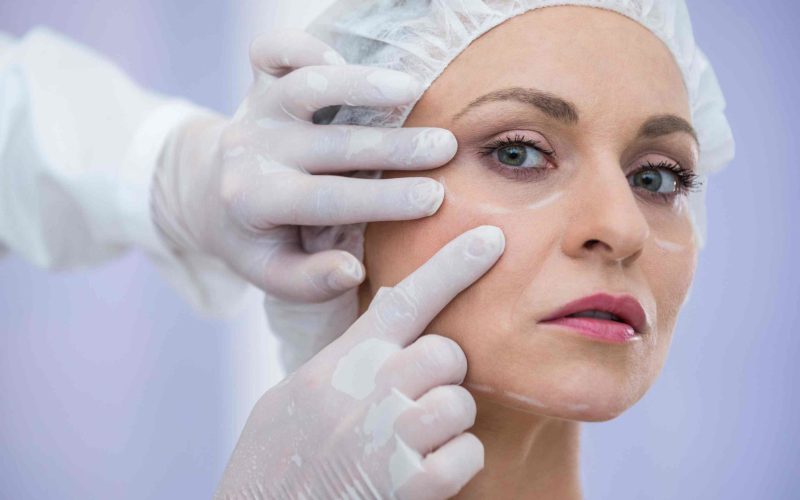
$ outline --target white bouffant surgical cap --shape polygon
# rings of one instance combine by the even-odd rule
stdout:
[[[338,0],[309,25],[308,31],[331,45],[350,63],[404,71],[420,79],[424,85],[419,97],[446,68],[471,42],[508,19],[538,8],[566,5],[597,7],[619,13],[643,25],[664,42],[673,55],[682,73],[688,92],[692,123],[698,134],[701,151],[697,169],[703,187],[689,194],[689,205],[698,246],[704,246],[706,234],[705,195],[708,174],[718,171],[733,159],[734,141],[725,113],[725,100],[712,67],[695,42],[688,11],[684,0],[355,0]],[[401,127],[415,103],[393,108],[341,107],[332,122],[387,127]]]

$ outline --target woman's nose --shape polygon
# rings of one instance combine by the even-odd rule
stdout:
[[[610,262],[628,264],[639,256],[648,237],[650,228],[637,202],[636,194],[618,163],[609,163],[589,169],[584,169],[573,184],[574,188],[572,193],[574,210],[563,240],[563,249],[566,254],[576,258],[595,257]]]

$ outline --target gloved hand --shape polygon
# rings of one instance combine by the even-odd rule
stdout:
[[[475,436],[464,431],[473,425],[476,411],[473,397],[460,385],[467,371],[465,355],[454,341],[437,335],[420,336],[428,324],[452,299],[491,268],[504,250],[504,236],[497,227],[483,226],[467,232],[447,244],[423,266],[393,288],[381,288],[366,312],[341,336],[277,386],[265,393],[252,411],[218,489],[217,498],[283,499],[306,498],[371,498],[438,499],[453,496],[483,467],[483,446]]]
[[[443,186],[428,177],[384,180],[328,175],[357,170],[382,169],[430,169],[450,161],[458,145],[448,130],[427,128],[379,129],[366,127],[313,124],[314,111],[338,104],[392,106],[413,101],[421,90],[420,83],[402,72],[343,64],[344,60],[327,45],[303,32],[291,31],[255,40],[250,56],[256,80],[232,120],[211,114],[188,121],[167,143],[154,177],[152,202],[154,222],[178,252],[207,254],[219,257],[241,276],[274,297],[303,303],[326,301],[361,283],[365,273],[358,257],[360,232],[327,234],[337,240],[318,253],[306,252],[298,226],[335,226],[381,220],[406,220],[429,216],[439,209],[444,193]]]

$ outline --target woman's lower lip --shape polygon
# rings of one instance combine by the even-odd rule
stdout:
[[[563,326],[570,329],[580,334],[596,340],[620,344],[628,342],[638,337],[633,327],[627,324],[614,321],[594,318],[580,317],[563,317],[541,323]]]

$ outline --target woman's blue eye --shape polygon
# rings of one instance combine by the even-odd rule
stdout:
[[[679,181],[676,174],[664,168],[657,169],[644,169],[632,175],[629,179],[630,186],[641,187],[656,193],[664,193],[668,194],[677,192]]]
[[[518,144],[501,147],[496,150],[497,159],[500,163],[517,168],[529,169],[530,168],[540,168],[546,166],[547,162],[545,156],[535,148],[531,146]]]

